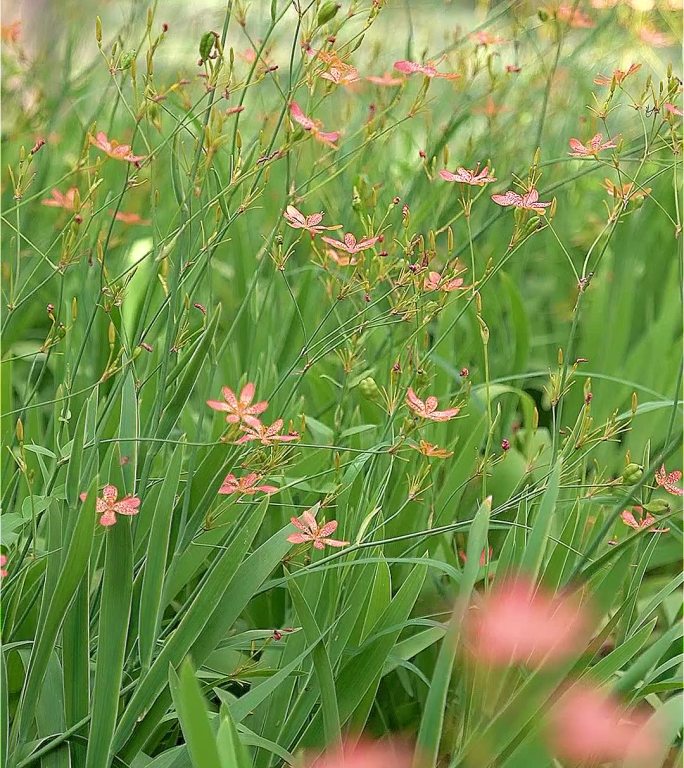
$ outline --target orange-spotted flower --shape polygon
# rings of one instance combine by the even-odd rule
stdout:
[[[365,79],[375,85],[383,87],[395,87],[400,85],[404,82],[404,78],[394,77],[390,73],[386,73],[381,76],[373,76],[375,75],[367,76]]]
[[[678,496],[684,496],[684,490],[676,485],[682,478],[682,472],[677,470],[667,473],[664,465],[661,465],[660,469],[655,472],[655,480],[657,484],[670,494]]]
[[[415,450],[427,457],[431,457],[443,459],[449,458],[453,455],[453,451],[449,451],[445,449],[421,439],[418,445],[412,444],[411,447]]]
[[[325,546],[340,547],[347,546],[349,542],[329,538],[336,530],[338,526],[337,520],[332,520],[319,526],[315,518],[319,508],[318,504],[302,514],[299,518],[295,517],[291,517],[291,522],[300,532],[291,534],[287,537],[287,541],[294,544],[300,544],[311,542],[315,549],[323,550]]]
[[[551,205],[551,202],[542,202],[538,200],[539,196],[538,191],[534,188],[522,195],[510,190],[502,194],[496,194],[491,196],[492,200],[499,205],[504,206],[513,206],[517,208],[534,211],[542,215],[545,214],[545,208]]]
[[[321,238],[322,240],[336,249],[342,250],[350,254],[354,254],[368,249],[374,246],[380,240],[380,236],[371,237],[357,241],[356,237],[351,233],[346,233],[342,242],[325,236]]]
[[[138,514],[140,503],[140,499],[134,496],[129,495],[118,501],[118,489],[114,486],[109,484],[104,486],[102,493],[102,497],[96,500],[96,512],[101,515],[99,523],[106,527],[116,524],[116,514],[131,516]],[[84,492],[80,494],[80,499],[85,502],[88,494]]]
[[[451,79],[451,81],[460,77],[458,73],[440,73],[432,63],[421,64],[416,62],[405,60],[399,60],[394,63],[394,69],[404,74],[409,75],[419,73],[430,79],[435,78]]]
[[[618,136],[613,139],[603,140],[603,135],[597,132],[585,145],[578,138],[570,138],[569,145],[573,151],[568,154],[573,157],[586,157],[590,156],[597,157],[598,153],[606,149],[615,148],[617,145]]]
[[[308,231],[312,238],[323,231],[340,229],[343,225],[325,226],[320,224],[324,214],[321,212],[311,214],[307,216],[301,213],[298,209],[289,204],[283,214],[287,222],[292,228],[301,229]]]
[[[451,172],[445,169],[439,172],[442,179],[451,182],[457,182],[474,186],[480,186],[497,181],[497,178],[490,175],[490,170],[487,166],[480,171],[478,166],[473,171],[460,167],[455,172]]]
[[[138,156],[133,154],[130,145],[124,144],[120,144],[116,139],[109,140],[104,132],[100,131],[95,137],[89,136],[90,143],[102,151],[110,157],[131,163],[139,167],[140,163],[145,160],[145,156]]]
[[[451,292],[459,289],[463,287],[464,279],[455,277],[453,278],[445,278],[439,273],[435,271],[430,271],[424,281],[423,288],[426,291],[430,291],[441,290],[445,292]]]
[[[240,478],[238,478],[230,472],[225,478],[218,492],[220,494],[227,495],[237,493],[248,495],[253,495],[257,492],[262,492],[268,494],[272,494],[278,491],[277,487],[269,485],[257,485],[261,478],[259,474],[255,473],[251,473]]]
[[[340,131],[326,132],[321,130],[321,122],[313,119],[305,115],[296,101],[291,101],[289,108],[290,114],[293,120],[299,124],[315,138],[325,144],[336,148],[335,142],[340,138]]]
[[[287,434],[280,434],[283,424],[283,419],[279,419],[269,426],[262,424],[258,419],[251,416],[244,416],[240,428],[246,433],[235,442],[235,444],[243,444],[252,441],[257,441],[264,445],[271,445],[277,442],[288,442],[298,440],[300,436],[298,432],[290,432]]]
[[[223,402],[211,400],[207,401],[207,405],[214,410],[227,413],[226,420],[227,423],[237,423],[243,420],[247,417],[255,417],[264,412],[268,406],[268,401],[263,401],[252,404],[255,394],[255,385],[250,382],[244,386],[238,398],[230,387],[222,387]]]
[[[636,530],[649,530],[653,533],[667,533],[670,528],[653,528],[657,521],[655,517],[648,513],[644,513],[643,507],[637,505],[633,507],[634,511],[639,515],[639,519],[631,512],[625,509],[621,514],[621,518],[624,524]]]
[[[358,70],[354,66],[338,63],[327,70],[321,73],[320,77],[330,81],[337,85],[350,85],[360,81]]]
[[[5,554],[0,554],[0,578],[5,578],[9,574],[8,570],[4,567],[7,563],[8,559]]]
[[[406,402],[409,408],[419,416],[426,419],[438,422],[443,422],[448,421],[458,415],[460,408],[456,407],[441,411],[437,410],[438,402],[437,398],[433,396],[428,396],[425,401],[417,397],[413,389],[409,388],[406,395]]]
[[[70,211],[76,211],[76,201],[77,187],[71,187],[64,193],[55,188],[51,192],[51,197],[42,200],[40,204],[50,207],[56,207],[63,208]]]
[[[619,69],[614,70],[611,76],[605,76],[600,74],[594,79],[594,83],[598,85],[611,85],[613,80],[619,85],[628,77],[636,72],[641,68],[642,64],[633,63],[626,71]]]

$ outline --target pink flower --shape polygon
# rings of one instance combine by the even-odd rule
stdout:
[[[626,760],[637,761],[637,765],[653,765],[659,746],[659,735],[644,713],[637,711],[627,711],[613,696],[590,684],[579,682],[566,691],[552,707],[549,719],[549,739],[555,752],[565,760],[595,765]]]
[[[324,213],[316,213],[306,216],[293,206],[288,205],[283,215],[289,225],[295,229],[299,228],[304,229],[309,232],[312,238],[323,231],[340,229],[342,225],[336,225],[331,227],[320,225]]]
[[[130,212],[118,211],[115,215],[115,219],[125,224],[133,225],[138,224],[143,225],[147,225],[151,222],[148,220],[142,219],[140,215],[134,212]]]
[[[667,473],[664,464],[655,472],[655,480],[657,484],[670,494],[678,496],[684,496],[684,490],[674,484],[677,483],[682,479],[682,472],[678,470]]]
[[[467,620],[467,629],[473,656],[485,664],[506,665],[513,663],[538,665],[543,662],[550,663],[567,658],[582,647],[588,638],[589,624],[579,604],[569,598],[563,598],[547,593],[524,578],[518,578],[495,586],[483,599],[479,605],[470,609]]]
[[[117,502],[118,490],[114,485],[105,485],[102,491],[102,497],[96,500],[96,512],[101,515],[100,522],[101,525],[107,527],[116,524],[116,514],[131,516],[138,514],[138,510],[140,503],[140,499],[132,495],[128,495]],[[84,492],[80,494],[81,501],[85,502],[88,494]]]
[[[597,75],[593,82],[598,85],[611,85],[614,78],[616,83],[620,84],[629,76],[637,72],[641,68],[641,64],[632,63],[627,71],[625,71],[618,69],[614,70],[611,76]]]
[[[665,111],[673,115],[680,116],[684,116],[684,112],[676,107],[673,103],[665,103],[664,106]]]
[[[673,41],[671,37],[665,33],[659,31],[652,27],[644,25],[640,28],[639,35],[641,41],[654,47],[666,47],[672,45]]]
[[[268,406],[268,401],[262,401],[251,405],[255,395],[255,384],[249,383],[243,387],[238,398],[230,388],[223,386],[222,393],[225,402],[209,400],[207,404],[210,408],[227,413],[226,420],[227,423],[238,423],[246,417],[255,417],[265,411]]]
[[[9,574],[8,570],[4,567],[7,563],[8,559],[5,554],[0,554],[0,578],[5,578]]]
[[[504,39],[498,36],[493,35],[486,30],[481,30],[477,32],[469,35],[470,40],[474,42],[478,45],[485,46],[497,44],[504,42]]]
[[[283,420],[279,419],[270,426],[263,425],[258,419],[248,415],[243,417],[243,424],[239,427],[246,433],[235,442],[235,444],[243,444],[252,441],[257,441],[264,445],[271,445],[276,442],[286,442],[298,440],[300,436],[297,432],[291,432],[284,435],[279,433],[283,426]]]
[[[329,538],[330,535],[336,531],[338,524],[337,520],[332,520],[320,526],[317,523],[315,517],[319,508],[318,504],[302,514],[300,518],[294,517],[291,518],[291,523],[301,532],[292,534],[287,537],[287,541],[294,544],[302,544],[308,542],[313,542],[314,548],[321,550],[326,546],[339,547],[347,546],[349,542]]]
[[[334,248],[353,254],[369,249],[380,240],[379,236],[372,237],[357,241],[355,236],[351,233],[345,233],[343,241],[340,241],[324,236],[321,239]]]
[[[398,740],[388,741],[373,741],[369,739],[363,738],[359,741],[351,740],[345,743],[341,747],[328,749],[319,757],[311,761],[305,761],[305,768],[410,768],[413,762],[413,751],[408,744]]]
[[[260,480],[261,476],[256,473],[251,473],[240,478],[230,473],[225,478],[218,492],[225,495],[236,493],[248,495],[253,495],[259,491],[268,494],[272,494],[278,491],[278,487],[267,485],[255,485]]]
[[[338,63],[337,65],[331,67],[326,71],[321,73],[320,77],[330,81],[338,85],[349,85],[358,82],[360,79],[358,71],[355,67],[348,65]]]
[[[568,153],[573,157],[585,157],[590,156],[597,157],[598,153],[603,150],[616,147],[619,136],[609,140],[603,141],[603,135],[598,133],[585,144],[583,144],[577,139],[572,137],[569,141],[569,145],[574,152]]]
[[[437,410],[438,401],[436,397],[432,396],[427,397],[425,401],[418,398],[413,389],[409,387],[406,397],[406,402],[409,408],[419,416],[426,419],[439,422],[443,422],[448,421],[456,416],[460,412],[460,408],[452,408],[442,411]]]
[[[404,74],[409,75],[416,73],[422,74],[428,78],[458,79],[460,75],[456,73],[440,73],[432,63],[422,64],[405,60],[399,60],[394,63],[394,69]]]
[[[51,191],[51,197],[42,200],[40,204],[51,207],[59,207],[71,211],[76,211],[76,199],[77,187],[71,187],[64,193],[61,192],[56,188]]]
[[[292,101],[289,108],[292,119],[313,135],[319,141],[332,147],[336,148],[335,142],[339,139],[340,132],[325,132],[321,130],[321,123],[306,116],[301,109],[297,102]]]
[[[541,214],[545,214],[545,208],[552,204],[549,202],[542,202],[538,201],[538,190],[532,189],[522,195],[510,190],[503,194],[496,194],[491,196],[492,200],[499,205],[504,206],[513,206],[517,208],[535,211]]]
[[[621,518],[624,523],[636,530],[643,530],[648,529],[653,533],[667,533],[670,528],[653,528],[654,524],[657,522],[655,517],[648,513],[644,514],[644,509],[637,505],[632,508],[640,515],[638,521],[632,512],[626,510],[621,513]]]
[[[513,64],[509,64],[505,66],[505,70],[508,74],[512,74],[521,72],[521,67],[517,65]]]
[[[103,131],[99,131],[95,137],[89,135],[89,142],[112,158],[132,163],[139,167],[140,162],[146,159],[144,156],[137,156],[132,153],[130,145],[120,143],[112,138],[111,142]]]
[[[447,292],[451,292],[459,289],[463,286],[464,280],[461,278],[444,278],[438,272],[430,271],[424,281],[423,288],[426,291],[430,291],[441,290]]]
[[[364,79],[374,84],[383,87],[392,87],[401,85],[404,81],[404,78],[393,77],[390,73],[386,73],[381,76],[368,76]]]
[[[479,165],[472,171],[459,166],[455,173],[449,171],[445,169],[439,172],[441,177],[445,180],[451,182],[456,182],[476,186],[480,186],[497,181],[496,177],[490,176],[490,169],[486,167],[479,171]]]
[[[580,9],[570,4],[561,4],[556,11],[556,18],[560,21],[567,23],[571,28],[591,28],[595,26],[593,20]]]

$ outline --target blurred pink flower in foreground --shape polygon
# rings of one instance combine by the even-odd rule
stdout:
[[[588,684],[579,682],[565,692],[551,709],[549,720],[549,739],[554,750],[563,759],[595,765],[625,760],[629,760],[631,765],[649,767],[655,765],[652,761],[658,753],[660,739],[655,727],[643,712],[627,710],[610,694]]]
[[[671,114],[679,116],[684,116],[684,112],[676,107],[674,104],[669,103],[665,103],[664,106],[665,111]]]
[[[577,600],[553,595],[536,586],[526,578],[520,577],[494,586],[480,604],[470,609],[467,618],[467,632],[471,654],[479,661],[486,664],[507,665],[514,663],[538,665],[543,662],[550,663],[565,659],[585,645],[590,628],[588,618]]]
[[[486,167],[479,171],[479,166],[471,171],[460,166],[455,173],[444,169],[439,172],[440,176],[445,180],[451,182],[457,182],[475,186],[484,186],[485,184],[495,182],[497,178],[490,175],[490,169]]]
[[[416,73],[422,74],[428,78],[458,79],[460,75],[456,73],[440,73],[432,63],[422,64],[406,60],[399,60],[394,63],[394,69],[404,74],[410,75]]]
[[[76,211],[76,199],[77,187],[71,187],[64,193],[61,192],[56,188],[51,191],[51,197],[41,200],[41,204],[45,206],[63,208],[70,211]]]
[[[290,227],[297,229],[300,228],[308,231],[312,238],[323,231],[340,229],[342,225],[324,226],[320,224],[324,214],[321,212],[311,214],[307,216],[303,214],[294,206],[288,205],[283,215]]]
[[[102,497],[96,500],[96,512],[101,515],[100,524],[107,527],[116,524],[116,514],[131,516],[138,514],[140,502],[139,498],[129,495],[118,501],[117,502],[118,490],[114,485],[105,485],[102,491]],[[87,493],[83,492],[80,496],[81,501],[85,502],[87,498]]]
[[[556,18],[560,21],[567,23],[571,28],[593,28],[595,25],[592,19],[580,9],[576,7],[577,3],[571,4],[561,4],[557,9],[556,14]]]
[[[464,280],[461,278],[445,278],[439,273],[435,271],[430,271],[424,281],[423,288],[426,291],[430,291],[441,290],[447,292],[451,292],[459,289],[463,286]]]
[[[319,526],[315,518],[320,506],[316,505],[303,513],[300,517],[291,517],[291,523],[301,532],[292,534],[287,537],[287,541],[294,544],[301,544],[309,542],[313,543],[314,548],[321,550],[326,546],[339,547],[347,546],[349,542],[329,538],[329,536],[335,532],[338,526],[337,520],[332,520]]]
[[[650,26],[645,25],[640,28],[639,35],[641,41],[654,47],[667,47],[673,45],[673,40],[669,35]]]
[[[134,225],[138,224],[141,225],[146,225],[150,224],[150,220],[144,219],[137,213],[131,212],[117,211],[115,214],[115,219],[125,224]]]
[[[110,157],[132,163],[137,166],[146,158],[143,156],[137,156],[132,153],[130,145],[120,143],[114,139],[109,140],[104,132],[100,131],[95,137],[89,135],[89,140],[92,145],[104,152]]]
[[[371,237],[357,241],[356,237],[351,233],[346,233],[342,242],[325,236],[321,238],[322,240],[336,249],[342,250],[350,254],[354,254],[368,249],[372,247],[380,240],[380,236]]]
[[[441,411],[437,409],[438,401],[436,397],[432,396],[428,396],[425,401],[419,399],[413,389],[409,388],[406,395],[406,402],[409,408],[419,416],[426,419],[439,422],[443,422],[448,421],[456,416],[460,412],[460,408],[456,407]]]
[[[7,563],[8,559],[5,554],[0,554],[0,578],[5,578],[9,574],[8,570],[4,567]]]
[[[238,398],[230,388],[225,386],[222,389],[222,394],[225,402],[211,400],[207,401],[207,405],[214,410],[227,413],[226,422],[231,423],[238,423],[246,417],[255,417],[265,411],[268,406],[268,401],[262,401],[251,405],[255,395],[255,385],[250,382],[243,387]]]
[[[348,742],[339,748],[329,749],[316,759],[305,761],[305,768],[410,768],[412,764],[413,751],[408,744],[400,740],[384,741],[373,741],[369,739],[361,739],[358,743]]]
[[[593,82],[598,85],[611,85],[614,78],[616,83],[620,84],[629,76],[635,73],[643,66],[640,64],[632,63],[626,72],[620,69],[615,69],[611,76],[597,75]]]
[[[684,489],[674,485],[682,479],[682,472],[677,470],[667,473],[664,464],[655,472],[655,480],[657,484],[670,494],[678,496],[684,496]]]
[[[616,147],[619,136],[604,142],[602,133],[598,133],[585,144],[576,138],[569,139],[569,145],[573,151],[569,154],[573,157],[584,157],[591,156],[596,157],[600,151],[607,149]]]
[[[392,87],[401,85],[404,81],[404,79],[399,77],[393,77],[390,73],[386,73],[381,76],[367,76],[365,79],[373,84],[384,87]]]
[[[499,205],[504,206],[512,206],[523,209],[535,211],[541,214],[545,214],[545,208],[552,204],[549,202],[542,202],[538,200],[539,195],[537,189],[532,189],[522,195],[510,190],[502,194],[496,194],[491,196],[492,200]]]
[[[269,426],[262,424],[257,418],[250,416],[244,416],[241,428],[245,434],[234,442],[237,444],[243,444],[252,441],[257,441],[264,445],[271,445],[276,442],[286,442],[298,440],[300,436],[298,432],[291,432],[287,434],[279,434],[284,424],[283,419],[279,419]]]
[[[497,44],[505,42],[504,38],[492,34],[486,30],[481,30],[469,35],[470,40],[474,42],[478,45],[485,46]]]
[[[483,548],[480,555],[479,561],[479,565],[482,567],[491,562],[493,555],[493,547],[489,546],[488,550]],[[459,553],[459,557],[463,563],[467,563],[467,556],[465,551],[461,550]]]
[[[653,528],[657,521],[655,517],[645,512],[641,506],[636,505],[632,509],[640,515],[638,521],[633,512],[626,510],[621,513],[621,518],[623,523],[636,530],[650,529],[652,533],[666,533],[671,529],[667,528]]]
[[[237,493],[248,495],[253,495],[257,492],[262,492],[268,494],[272,494],[278,491],[277,487],[269,485],[255,485],[260,481],[261,477],[258,473],[251,473],[240,478],[238,478],[230,472],[225,478],[218,492],[220,494],[227,495]]]
[[[340,131],[326,132],[321,130],[321,122],[313,119],[305,115],[296,101],[291,101],[289,109],[292,119],[300,125],[313,136],[318,140],[332,147],[336,148],[335,142],[339,139]]]

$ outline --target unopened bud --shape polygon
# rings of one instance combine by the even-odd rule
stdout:
[[[381,399],[381,392],[375,380],[371,377],[368,377],[359,382],[358,386],[361,393],[365,399],[375,402],[379,402]]]
[[[101,20],[99,16],[97,16],[95,25],[96,27],[96,40],[99,46],[102,41],[102,24]]]
[[[16,436],[19,443],[23,443],[24,439],[24,431],[22,419],[18,419],[16,423]]]
[[[316,20],[317,25],[321,26],[332,20],[340,9],[341,5],[331,0],[327,0],[321,7],[318,13]]]
[[[108,329],[108,340],[110,347],[114,346],[116,338],[116,328],[113,322],[110,321]]]
[[[635,463],[629,463],[624,469],[621,477],[623,482],[628,485],[632,485],[638,482],[643,475],[643,468],[639,465]]]

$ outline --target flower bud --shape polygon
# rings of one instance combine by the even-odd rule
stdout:
[[[99,46],[102,41],[102,23],[100,17],[96,15],[96,40]]]
[[[199,46],[199,52],[202,63],[209,58],[213,48],[214,47],[215,37],[214,33],[210,31],[202,35]]]
[[[375,380],[371,377],[368,377],[359,382],[358,386],[361,393],[365,399],[375,402],[379,402],[381,399],[381,392]]]
[[[631,485],[637,483],[643,475],[643,468],[639,465],[635,463],[629,463],[623,471],[621,478],[624,484]]]
[[[332,20],[340,9],[341,5],[331,0],[327,0],[321,7],[318,13],[316,20],[317,25],[321,26]]]
[[[24,439],[24,431],[22,419],[18,419],[16,423],[16,436],[19,443],[23,443]]]
[[[119,62],[119,66],[121,70],[125,70],[130,69],[136,57],[136,50],[130,50],[121,54]]]

